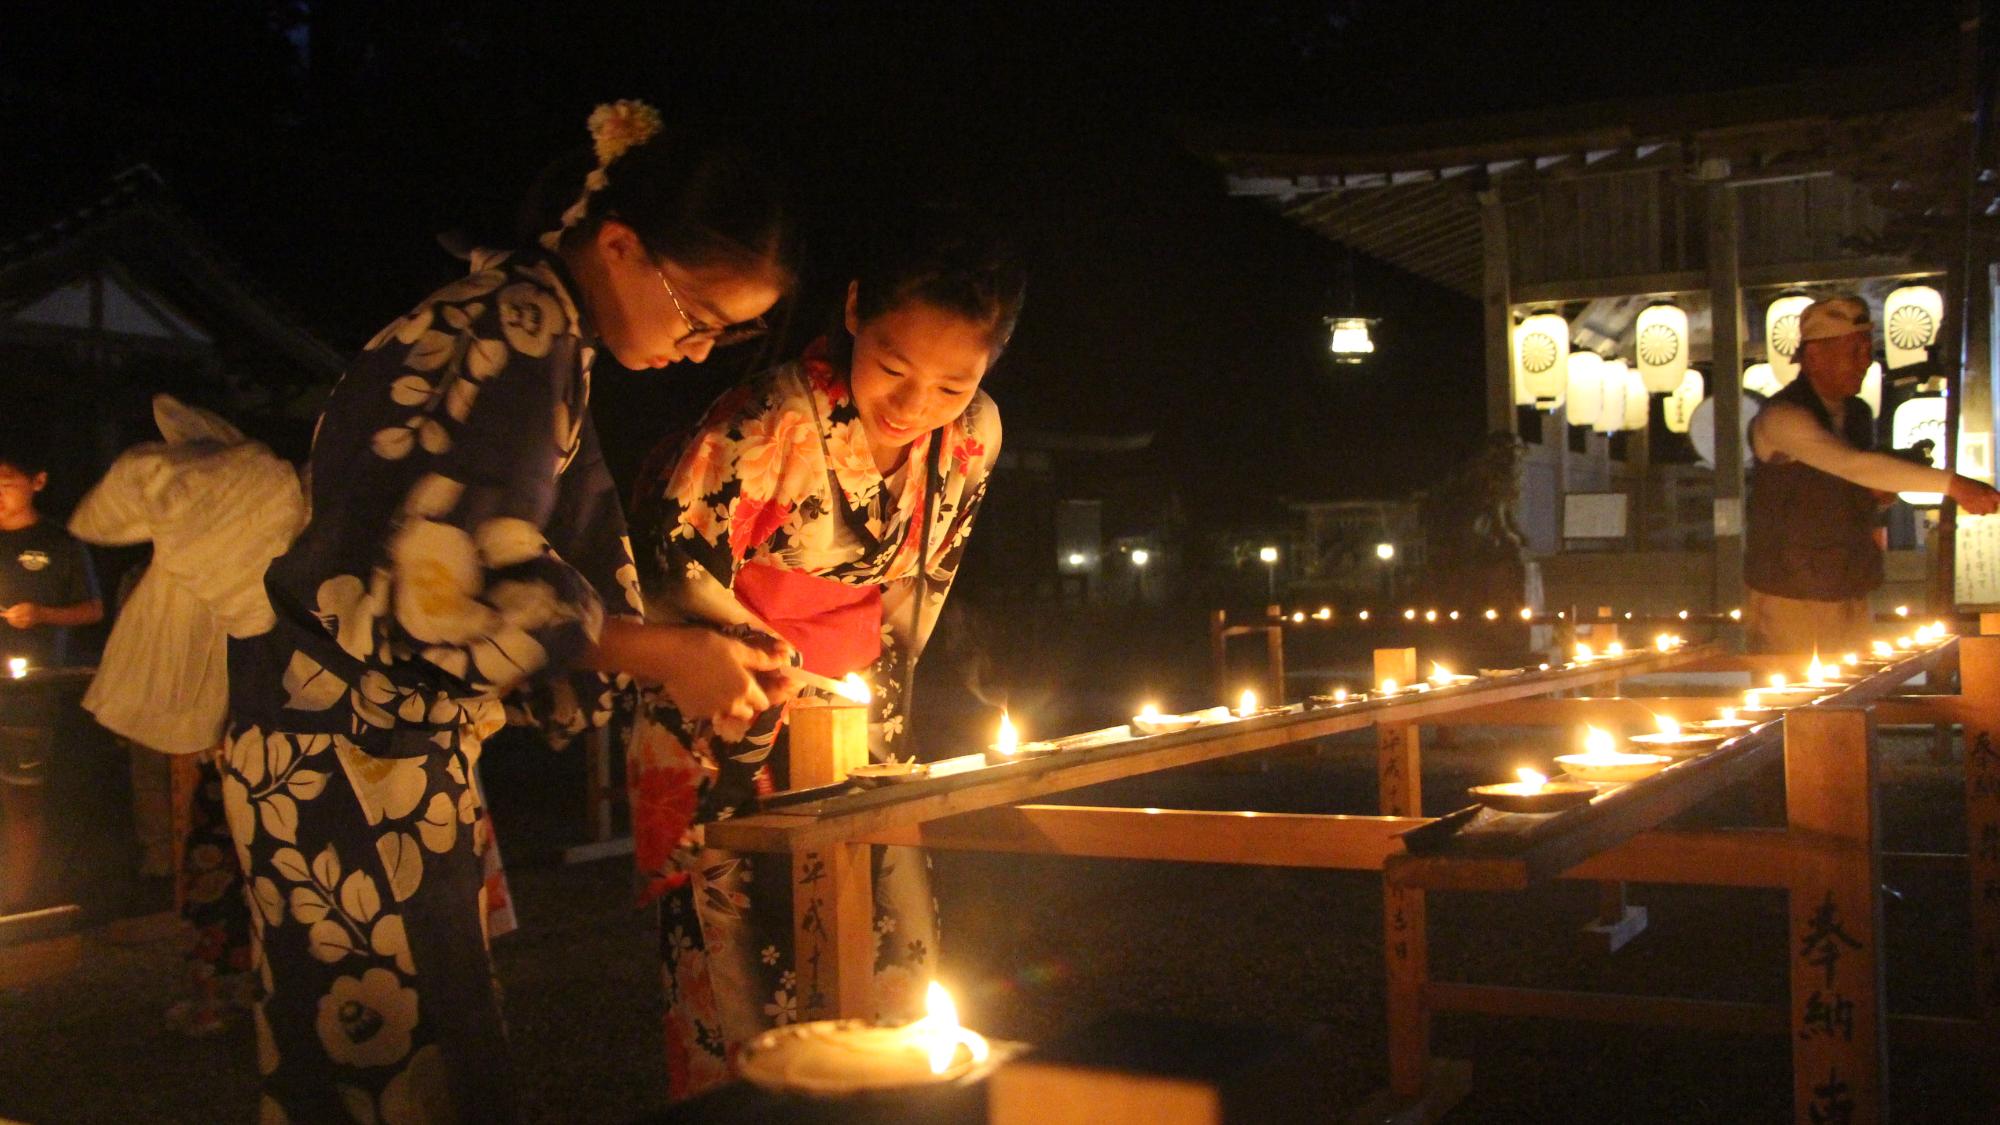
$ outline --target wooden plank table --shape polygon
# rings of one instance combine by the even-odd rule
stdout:
[[[1655,671],[1796,669],[1805,658],[1732,658],[1713,645],[1653,651],[1317,711],[1297,708],[1170,735],[1122,740],[951,777],[868,792],[799,794],[777,809],[710,825],[712,846],[791,855],[804,1019],[865,1012],[871,967],[872,909],[867,846],[886,844],[1037,854],[1202,861],[1381,872],[1391,1084],[1363,1113],[1375,1120],[1433,1120],[1463,1095],[1465,1070],[1429,1057],[1430,1015],[1441,1010],[1550,1015],[1737,1030],[1793,1030],[1797,1119],[1882,1120],[1884,1051],[1873,726],[1878,721],[1966,724],[1979,994],[1976,1021],[1929,1020],[1913,1026],[1938,1038],[1993,1040],[2000,983],[2000,782],[2000,636],[1928,646],[1787,716],[1639,783],[1610,789],[1584,808],[1548,818],[1484,814],[1440,844],[1411,855],[1402,834],[1439,823],[1421,814],[1418,724],[1633,725],[1658,710],[1685,720],[1712,715],[1728,698],[1546,698]],[[1429,975],[1423,896],[1438,890],[1519,890],[1556,877],[1784,888],[1791,893],[1793,998],[1789,1014],[1771,1006],[1535,990],[1435,981]],[[1078,787],[1287,745],[1372,726],[1377,729],[1378,817],[1026,805],[1019,802]],[[1785,828],[1663,831],[1661,823],[1783,759],[1790,798]],[[1962,649],[1967,695],[1890,699],[1890,693],[1920,672],[1947,665]],[[1409,666],[1410,650],[1385,650],[1386,666]]]

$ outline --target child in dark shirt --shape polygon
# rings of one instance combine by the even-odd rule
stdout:
[[[37,683],[33,672],[67,663],[68,630],[100,621],[103,611],[84,549],[59,525],[41,518],[35,498],[48,482],[44,462],[25,445],[0,439],[0,622],[0,656],[7,661],[0,671],[10,682],[0,686],[0,822],[4,822],[5,866],[0,871],[0,913],[25,906],[33,900],[42,835],[44,768],[56,717],[49,685]]]

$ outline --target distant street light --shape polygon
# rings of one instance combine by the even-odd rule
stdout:
[[[1392,542],[1381,542],[1376,545],[1375,552],[1378,559],[1386,562],[1394,558],[1395,548]]]
[[[1272,603],[1276,603],[1275,584],[1275,568],[1279,558],[1279,552],[1277,547],[1272,545],[1265,545],[1258,550],[1258,559],[1267,566],[1267,600]]]
[[[1084,565],[1086,561],[1086,556],[1080,552],[1070,552],[1067,556],[1067,562],[1073,568],[1081,569]]]
[[[1150,552],[1144,548],[1137,548],[1131,551],[1131,561],[1134,566],[1140,568],[1146,567],[1150,560]]]

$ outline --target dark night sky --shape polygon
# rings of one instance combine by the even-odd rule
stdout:
[[[1262,5],[541,3],[493,0],[215,0],[194,4],[44,4],[12,14],[0,53],[0,239],[61,212],[135,159],[151,160],[192,214],[264,287],[344,352],[454,270],[431,239],[443,229],[501,230],[541,164],[583,138],[582,121],[596,101],[641,95],[673,113],[756,131],[788,154],[810,212],[814,279],[837,273],[842,246],[900,199],[944,194],[984,201],[1020,224],[1034,272],[1028,315],[991,388],[1010,426],[1111,433],[1150,430],[1185,476],[1195,509],[1247,509],[1283,497],[1393,491],[1447,465],[1434,450],[1471,449],[1480,428],[1478,311],[1471,303],[1366,261],[1356,270],[1359,303],[1384,319],[1377,360],[1338,372],[1324,362],[1320,317],[1333,312],[1340,253],[1249,201],[1225,199],[1217,173],[1178,145],[1170,122],[1272,120],[1354,126],[1465,116],[1602,98],[1740,86],[1899,53],[1924,66],[1922,41],[1950,28],[1953,4],[1715,3],[1573,6],[1289,0]],[[599,414],[609,445],[631,447],[684,422],[732,368],[601,378]],[[798,300],[800,318],[817,322],[829,287],[809,285]]]

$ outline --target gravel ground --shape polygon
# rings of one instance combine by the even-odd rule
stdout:
[[[969,1023],[999,1037],[1043,1041],[1109,1010],[1125,1010],[1266,1025],[1325,1022],[1342,1045],[1333,1082],[1343,1105],[1361,1101],[1385,1082],[1378,881],[1356,874],[1171,864],[947,854],[936,857],[946,937],[944,969]],[[534,1122],[629,1121],[664,1103],[658,1035],[659,990],[649,917],[628,908],[626,860],[567,866],[537,861],[575,829],[566,811],[580,776],[576,759],[494,755],[488,776],[524,928],[496,943],[525,1115]],[[180,978],[173,939],[120,940],[117,926],[88,931],[83,968],[62,979],[0,994],[0,1116],[33,1123],[248,1121],[253,1115],[252,1045],[242,1023],[211,1041],[180,1038],[160,1020]],[[1617,956],[1590,951],[1577,934],[1594,907],[1590,886],[1565,884],[1521,894],[1432,896],[1433,972],[1438,978],[1778,1002],[1786,995],[1783,901],[1773,892],[1639,885],[1632,898],[1652,911],[1651,929]],[[1474,1089],[1453,1122],[1748,1122],[1789,1120],[1788,1052],[1784,1040],[1446,1014],[1435,1026],[1438,1054],[1473,1060]],[[1081,792],[1065,801],[1143,806],[1351,812],[1373,808],[1369,742],[1345,739],[1275,761],[1263,771],[1188,770]],[[1889,907],[1889,990],[1894,1011],[1952,1015],[1963,1007],[1969,954],[1962,875],[1891,872],[1905,898]],[[1963,850],[1958,770],[1929,762],[1927,738],[1886,735],[1888,846],[1902,850]],[[1974,1109],[1972,1064],[1959,1056],[1896,1049],[1891,1062],[1898,1121],[1991,1121]],[[1451,807],[1456,790],[1491,773],[1495,750],[1527,735],[1491,729],[1427,751],[1425,785],[1432,808]]]

